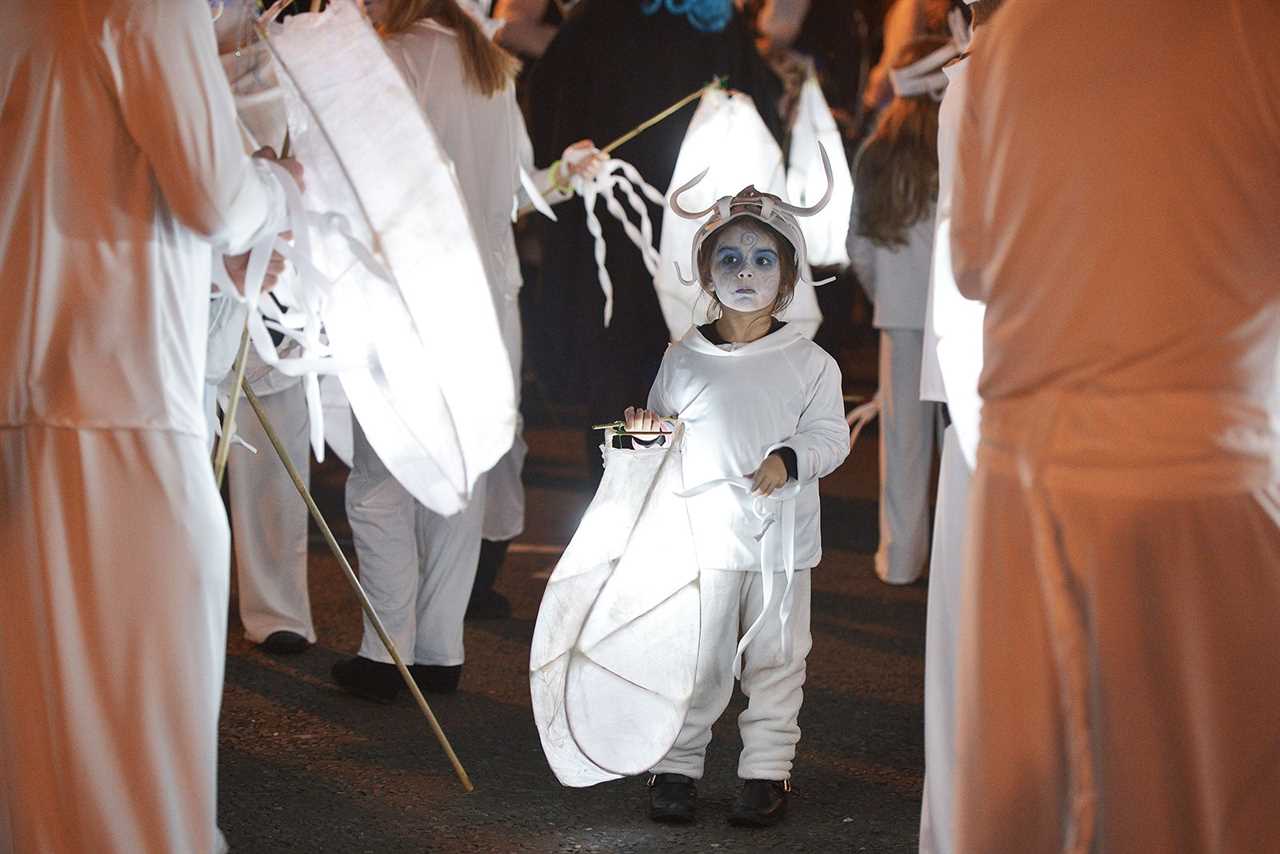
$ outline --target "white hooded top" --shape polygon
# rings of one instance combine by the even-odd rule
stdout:
[[[42,425],[74,428],[155,429],[205,436],[202,402],[212,245],[242,252],[255,240],[283,226],[284,192],[262,164],[254,164],[244,151],[226,78],[219,63],[209,9],[204,3],[61,0],[56,3],[7,3],[0,7],[0,92],[4,92],[0,134],[0,268],[6,302],[0,313],[0,426]]]
[[[1047,1],[1008,4],[974,46],[960,134],[952,228],[953,266],[961,293],[986,303],[982,381],[984,439],[1004,410],[1023,405],[1041,409],[1051,395],[1062,417],[1053,441],[1092,466],[1114,470],[1116,487],[1151,489],[1154,477],[1219,490],[1256,488],[1275,481],[1280,452],[1273,416],[1280,324],[1280,9],[1274,0],[1226,0],[1193,24],[1158,3],[1078,0],[1067,13]]]
[[[677,416],[685,423],[683,482],[686,491],[716,479],[751,475],[774,449],[786,446],[795,451],[800,487],[796,500],[795,567],[812,568],[821,561],[820,517],[818,479],[834,471],[849,454],[849,431],[845,420],[839,367],[829,355],[788,325],[754,342],[740,345],[712,345],[696,327],[668,348],[649,396],[648,407],[662,416]],[[701,570],[759,570],[761,519],[753,512],[751,497],[741,490],[723,485],[687,500]]]
[[[879,329],[924,329],[934,233],[934,210],[930,210],[906,230],[906,245],[892,248],[879,245],[857,233],[858,207],[854,204],[847,245],[853,269],[874,305],[873,326]]]

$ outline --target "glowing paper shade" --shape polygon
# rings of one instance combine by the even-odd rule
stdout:
[[[711,88],[704,93],[681,148],[667,196],[709,166],[711,171],[696,187],[681,198],[689,209],[703,209],[722,196],[732,196],[748,185],[779,196],[787,195],[782,153],[748,96]],[[668,214],[663,219],[660,249],[661,260],[655,281],[658,297],[672,340],[679,340],[692,325],[704,323],[707,301],[700,288],[682,286],[673,262],[687,266],[699,223]],[[809,338],[817,331],[822,319],[812,284],[798,282],[793,302],[781,316]]]
[[[700,627],[700,598],[696,555],[685,501],[676,495],[682,487],[679,440],[674,449],[606,450],[606,469],[597,493],[549,581],[540,608],[530,654],[530,680],[534,713],[547,761],[562,784],[581,787],[646,771],[669,751],[682,727],[693,691]]]
[[[794,204],[808,206],[819,200],[828,187],[819,152],[819,142],[823,145],[830,158],[833,171],[833,188],[831,200],[817,215],[800,219],[811,264],[817,266],[847,266],[850,262],[846,247],[853,196],[853,181],[844,151],[843,139],[815,75],[811,71],[801,90],[794,125],[791,132],[787,176],[787,199]]]
[[[306,165],[308,208],[327,212],[330,220],[314,252],[317,264],[335,284],[323,318],[333,354],[340,362],[357,366],[341,373],[342,386],[369,441],[389,470],[415,498],[431,509],[448,516],[465,507],[477,477],[495,464],[512,444],[516,425],[514,384],[480,254],[454,170],[420,108],[373,30],[352,0],[334,0],[323,13],[292,16],[270,41],[285,85],[295,155]]]

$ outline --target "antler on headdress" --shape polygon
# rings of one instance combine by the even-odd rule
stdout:
[[[777,208],[799,217],[815,215],[823,209],[829,202],[833,194],[834,184],[833,170],[825,148],[822,144],[818,143],[821,157],[826,177],[827,186],[824,194],[820,200],[812,206],[806,207],[794,205],[780,199],[773,203]]]
[[[683,208],[679,203],[679,197],[701,181],[708,173],[711,167],[707,167],[693,178],[678,188],[672,195],[669,203],[672,210],[681,217],[692,220],[698,220],[715,210],[717,206],[715,202],[704,210],[696,212],[691,212]]]

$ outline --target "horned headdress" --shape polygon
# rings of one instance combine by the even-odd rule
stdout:
[[[672,211],[685,219],[698,220],[709,214],[710,218],[696,232],[692,247],[692,271],[695,278],[686,278],[676,261],[676,273],[684,286],[697,285],[698,256],[702,245],[715,233],[733,221],[744,218],[754,219],[769,226],[783,236],[793,247],[798,275],[802,280],[810,275],[805,241],[798,217],[812,216],[821,211],[831,199],[834,184],[832,167],[824,147],[818,144],[826,177],[827,188],[820,200],[809,207],[793,205],[776,195],[759,191],[754,185],[749,185],[735,195],[722,197],[710,206],[700,211],[689,211],[680,205],[680,197],[699,183],[709,172],[709,167],[673,192],[669,204]],[[833,280],[825,279],[810,284],[821,285]]]

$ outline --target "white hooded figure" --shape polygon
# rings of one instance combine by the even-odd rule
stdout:
[[[202,398],[213,250],[237,254],[284,229],[286,193],[267,165],[246,155],[236,124],[235,107],[217,56],[209,6],[195,2],[66,2],[0,5],[0,78],[6,81],[0,121],[0,275],[9,302],[0,314],[0,558],[5,580],[0,620],[0,852],[213,852],[223,845],[215,825],[217,720],[222,691],[229,573],[228,529],[208,458]]]
[[[1280,771],[1280,438],[1274,407],[1280,334],[1280,56],[1280,6],[1271,0],[1221,0],[1207,16],[1190,3],[1020,0],[1006,4],[973,47],[960,123],[952,217],[952,265],[961,295],[984,302],[981,429],[971,494],[956,684],[955,850],[965,852],[1260,852],[1276,850]]]
[[[674,213],[694,220],[711,215],[694,236],[692,259],[701,287],[722,313],[715,321],[691,329],[666,352],[645,410],[627,410],[626,428],[645,449],[605,449],[608,466],[601,490],[547,587],[530,658],[536,715],[549,761],[562,781],[573,786],[650,770],[650,816],[659,821],[690,821],[712,725],[728,703],[736,675],[750,703],[739,721],[744,746],[737,770],[745,785],[730,820],[745,825],[773,824],[782,818],[799,729],[796,723],[809,646],[809,571],[821,560],[817,480],[837,468],[849,451],[839,372],[836,362],[792,327],[777,320],[804,266],[805,248],[797,217],[822,206],[800,210],[751,186],[696,213],[685,212],[678,200],[700,175],[671,198]],[[612,602],[633,583],[626,576],[655,566],[664,598],[638,617],[618,618]],[[637,684],[645,687],[652,702],[626,702]],[[655,454],[668,455],[649,464],[617,456]],[[632,482],[619,484],[609,474],[617,465]],[[623,706],[626,712],[590,714]]]

